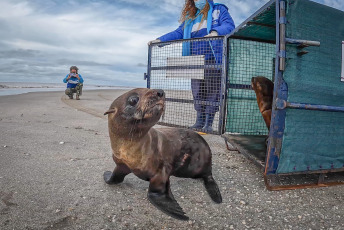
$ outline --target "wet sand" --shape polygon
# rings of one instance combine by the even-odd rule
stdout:
[[[139,179],[131,174],[127,176],[122,184],[110,186],[104,183],[102,177],[103,171],[114,169],[107,127],[107,117],[102,115],[114,99],[127,90],[96,90],[85,91],[80,101],[70,100],[60,92],[44,92],[0,97],[0,229],[251,229],[344,229],[343,214],[344,186],[290,191],[272,192],[266,190],[261,170],[243,156],[234,151],[228,151],[221,137],[213,135],[204,136],[213,151],[213,174],[219,185],[224,201],[221,205],[213,203],[207,194],[203,185],[199,180],[184,179],[171,177],[171,186],[174,196],[191,220],[184,222],[173,219],[157,210],[146,198],[148,183]]]

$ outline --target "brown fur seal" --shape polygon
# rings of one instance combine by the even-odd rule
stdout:
[[[251,81],[251,85],[256,94],[258,106],[261,113],[268,129],[269,130],[270,129],[271,117],[272,109],[273,95],[273,91],[274,85],[272,81],[264,77],[259,76],[257,77],[252,77]]]
[[[165,213],[175,218],[183,220],[188,220],[188,218],[174,198],[171,192],[169,177],[172,176],[188,178],[202,178],[206,188],[211,198],[217,203],[222,203],[222,198],[218,187],[212,176],[212,172],[211,151],[206,141],[198,134],[193,131],[185,129],[169,128],[152,128],[159,120],[165,108],[165,96],[163,90],[154,90],[141,88],[132,90],[118,97],[111,105],[109,109],[104,115],[108,113],[108,124],[113,156],[116,166],[113,172],[108,171],[104,173],[104,179],[106,183],[111,184],[121,183],[126,175],[132,172],[139,178],[150,182],[148,193],[148,198],[152,204]]]

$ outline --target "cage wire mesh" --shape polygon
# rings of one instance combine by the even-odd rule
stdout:
[[[258,107],[255,93],[251,86],[251,77],[263,76],[273,81],[274,71],[275,49],[275,44],[266,43],[246,40],[234,39],[229,39],[228,58],[228,84],[227,98],[226,133],[234,134],[253,135],[267,135],[268,131]]]
[[[173,41],[154,44],[150,45],[148,65],[148,73],[149,79],[148,88],[163,89],[166,94],[166,106],[165,113],[159,124],[170,126],[188,128],[194,125],[198,114],[201,121],[199,125],[193,130],[214,133],[218,133],[222,122],[220,122],[222,118],[221,112],[224,92],[222,89],[225,82],[224,63],[222,62],[224,49],[223,37],[215,37],[211,38],[203,38]],[[212,121],[212,130],[203,129],[207,121]]]

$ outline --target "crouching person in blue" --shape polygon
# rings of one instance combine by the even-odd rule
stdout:
[[[73,99],[73,95],[75,92],[76,96],[76,100],[80,100],[80,95],[82,95],[82,89],[84,80],[80,74],[78,74],[78,68],[75,66],[71,66],[70,69],[70,73],[66,75],[66,76],[63,80],[64,83],[67,83],[67,89],[65,90],[65,94],[69,96],[70,99]]]
[[[194,107],[197,112],[197,116],[196,123],[189,128],[197,129],[201,129],[205,132],[213,132],[212,126],[216,112],[219,110],[219,105],[221,89],[221,82],[222,68],[221,70],[222,59],[223,42],[220,38],[219,40],[183,42],[183,56],[205,55],[205,64],[216,66],[213,68],[204,70],[204,79],[191,79],[191,86],[194,102]],[[213,3],[213,0],[187,0],[182,11],[180,20],[181,24],[176,30],[166,34],[149,43],[163,42],[181,39],[197,38],[204,37],[212,37],[229,34],[235,27],[234,23],[225,5]]]

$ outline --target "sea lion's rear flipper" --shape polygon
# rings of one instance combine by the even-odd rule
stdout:
[[[122,165],[118,164],[115,168],[113,172],[109,171],[104,172],[103,176],[104,180],[107,184],[117,184],[123,182],[125,176],[132,172],[130,170],[126,165]]]
[[[217,203],[222,203],[222,197],[219,189],[213,177],[211,175],[209,176],[203,177],[204,181],[204,184],[207,191],[212,200]]]
[[[148,192],[148,198],[151,203],[160,210],[166,214],[177,219],[183,220],[187,220],[190,218],[185,215],[185,213],[179,205],[176,200],[170,197],[166,194],[162,194],[150,192]]]
[[[170,184],[168,180],[165,185],[161,186],[162,184],[158,184],[154,183],[157,182],[151,180],[149,189],[148,194],[148,198],[151,203],[157,208],[166,214],[177,219],[182,220],[189,220],[189,217],[186,216],[185,213],[174,198],[172,194],[170,188]]]

